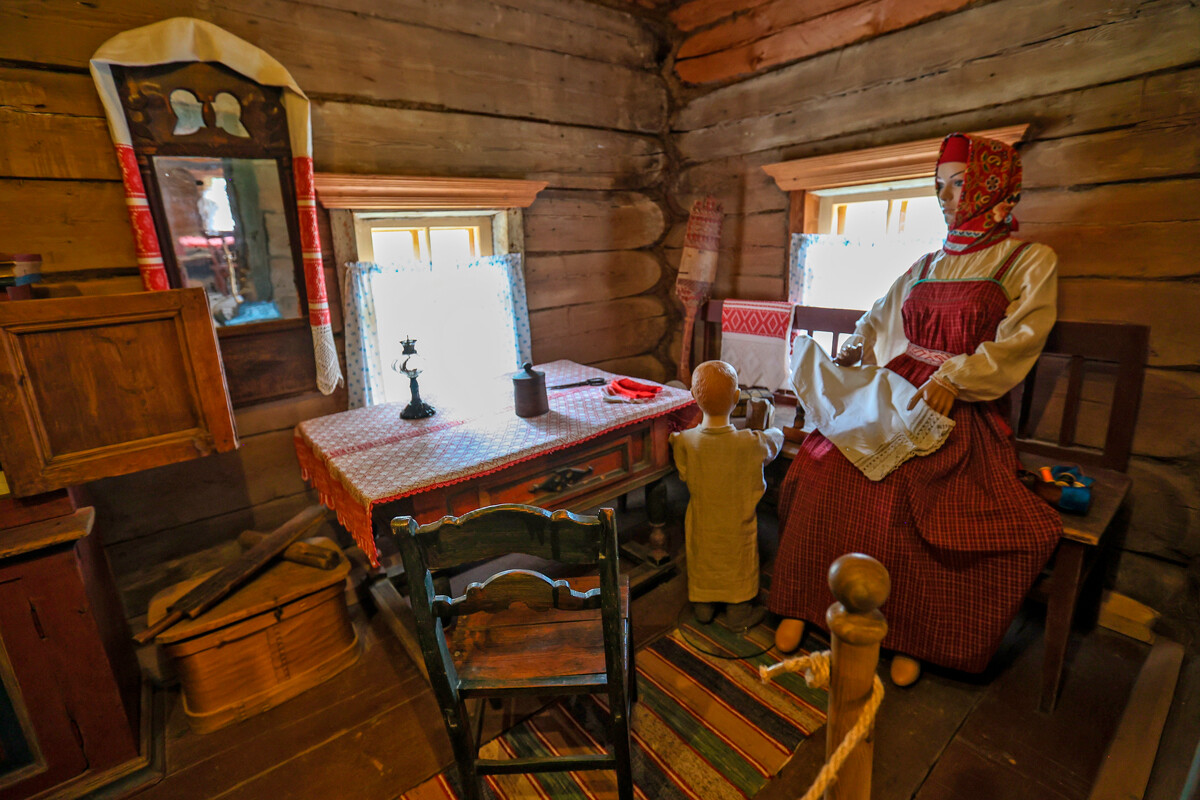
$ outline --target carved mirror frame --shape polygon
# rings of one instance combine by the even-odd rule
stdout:
[[[261,85],[219,62],[192,61],[145,66],[111,66],[112,74],[128,126],[169,283],[173,289],[188,285],[175,253],[163,189],[155,170],[154,159],[161,156],[260,159],[276,161],[293,267],[292,275],[298,298],[298,315],[288,318],[217,327],[233,406],[241,406],[311,391],[317,374],[307,313],[308,305],[288,123],[279,87]],[[186,92],[199,107],[201,125],[187,124],[171,100],[179,92]]]

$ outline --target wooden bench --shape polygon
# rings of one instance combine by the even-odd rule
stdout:
[[[1132,485],[1125,472],[1130,457],[1148,351],[1149,327],[1138,325],[1060,320],[1053,328],[1037,365],[1011,395],[1011,423],[1020,460],[1032,471],[1043,465],[1075,464],[1094,480],[1091,508],[1086,515],[1063,515],[1063,535],[1041,584],[1046,586],[1047,614],[1040,709],[1053,711],[1061,681],[1068,642],[1082,583],[1097,560],[1103,535],[1113,522]],[[800,306],[793,327],[812,335],[824,332],[834,353],[841,338],[852,333],[861,311]],[[706,304],[700,352],[705,359],[719,357],[721,300]],[[783,448],[782,459],[792,459],[798,448],[790,443]]]

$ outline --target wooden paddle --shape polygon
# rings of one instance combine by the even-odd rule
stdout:
[[[133,637],[138,644],[145,644],[186,617],[195,619],[256,574],[290,545],[316,528],[324,521],[327,510],[322,504],[305,509],[265,537],[235,561],[226,566],[171,605],[166,616],[150,627]]]

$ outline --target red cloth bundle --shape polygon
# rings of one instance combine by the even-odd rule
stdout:
[[[627,377],[612,380],[605,388],[612,394],[636,400],[653,400],[664,388],[660,385],[642,383]]]

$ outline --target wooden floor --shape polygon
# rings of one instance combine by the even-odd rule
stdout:
[[[1042,623],[1035,609],[1019,616],[987,676],[975,677],[929,670],[913,688],[889,687],[876,725],[875,800],[1009,800],[1085,800],[1149,646],[1101,629],[1074,637],[1060,703],[1052,716],[1036,712]],[[354,616],[365,649],[358,663],[324,684],[273,710],[203,737],[188,731],[177,690],[166,690],[165,778],[135,795],[140,800],[298,800],[318,797],[345,800],[390,800],[446,766],[452,760],[437,708],[419,673],[387,631],[356,606]],[[1177,800],[1188,763],[1200,730],[1195,704],[1200,697],[1200,670],[1190,661],[1168,726],[1170,763],[1157,765],[1147,799]],[[635,636],[641,643],[672,627],[687,598],[682,574],[657,586],[634,602]],[[804,743],[784,770],[759,793],[756,800],[793,800],[804,791],[824,760],[824,734],[819,732]],[[508,708],[491,716],[488,727],[497,730],[533,709]]]

